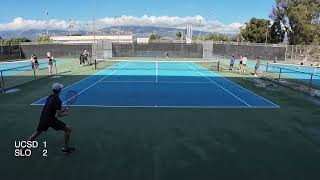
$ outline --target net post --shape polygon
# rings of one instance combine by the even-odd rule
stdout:
[[[56,60],[54,60],[55,66],[55,75],[59,74],[58,73],[57,69]]]
[[[311,74],[311,76],[309,84],[309,91],[311,91],[312,87],[313,75],[315,74]]]
[[[220,72],[220,61],[218,61],[218,72]]]
[[[94,62],[94,66],[95,68],[93,69],[97,70],[97,60],[95,58]]]
[[[5,86],[4,81],[3,72],[1,69],[1,88],[2,88],[1,92],[5,93]]]
[[[278,82],[280,84],[281,77],[282,69],[281,67],[280,69]]]
[[[36,72],[34,68],[33,70],[34,80],[36,80],[36,73],[34,72]]]

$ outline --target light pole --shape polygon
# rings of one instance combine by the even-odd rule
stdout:
[[[72,23],[71,25],[72,22],[71,21],[73,20],[69,19],[69,27],[68,25],[69,31],[69,36],[73,35],[71,34],[71,30],[73,27]]]
[[[212,26],[212,38],[214,34],[214,27],[213,29],[214,24],[213,22]],[[214,16],[214,9],[212,12],[213,17],[213,21],[214,21],[215,17]]]
[[[120,24],[119,20],[120,16],[116,16],[117,23],[117,27],[118,31],[117,30],[118,38],[118,44],[120,41]]]
[[[240,41],[242,42],[240,42],[242,46],[243,38],[242,33],[241,35],[242,30],[245,30],[246,29],[246,25],[245,24],[240,27],[239,28],[240,32],[237,38],[237,45],[239,45],[239,41]],[[239,39],[240,37],[240,40]]]
[[[267,20],[267,24],[266,28],[267,26],[266,34],[265,43],[265,47],[267,45],[268,35],[269,28],[268,30],[269,26],[269,22]]]
[[[93,36],[92,51],[92,57],[95,61],[96,56],[96,52],[95,47],[96,49],[95,45],[96,41],[96,33],[95,20],[96,4],[96,0],[92,0],[93,9],[92,14],[93,31]]]
[[[200,28],[199,37],[199,40],[201,40],[201,38],[202,32]],[[201,18],[199,21],[199,25],[201,29],[202,22]]]
[[[131,16],[128,16],[128,21],[129,31],[129,35],[131,35],[132,34],[131,29],[131,25],[130,20]]]
[[[95,18],[96,4],[96,0],[93,0],[93,16],[92,20],[93,26],[93,33],[94,43],[95,41],[96,29],[95,22]]]
[[[48,19],[48,11],[45,12],[46,16],[46,32],[47,38],[49,36],[49,32],[48,27],[49,24]]]

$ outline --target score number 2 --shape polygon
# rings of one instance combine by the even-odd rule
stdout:
[[[47,143],[45,140],[43,143],[45,149],[42,151],[42,155],[43,157],[47,157],[47,154],[48,152],[46,148],[47,148]]]

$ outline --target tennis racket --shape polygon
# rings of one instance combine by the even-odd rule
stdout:
[[[66,110],[69,110],[70,106],[76,102],[78,98],[78,93],[75,91],[71,90],[67,92],[66,95],[66,103],[67,107]]]

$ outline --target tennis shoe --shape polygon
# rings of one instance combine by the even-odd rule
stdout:
[[[65,148],[61,148],[61,151],[65,153],[71,153],[75,151],[75,148],[73,147],[63,147]]]

